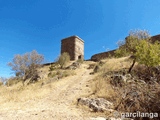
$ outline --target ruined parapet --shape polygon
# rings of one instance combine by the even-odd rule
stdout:
[[[114,56],[115,52],[114,54],[115,50],[111,50],[111,51],[100,53],[93,55],[91,58],[92,61],[99,61],[106,58],[113,56]]]
[[[160,42],[160,35],[156,35],[151,37],[151,42],[154,43],[157,41]]]
[[[109,58],[107,57],[113,56],[116,54],[114,52],[117,50],[112,50],[107,52],[98,53],[92,56],[91,59],[93,61],[100,61],[102,59]],[[160,44],[160,35],[154,35],[156,36],[152,36],[150,39],[151,43],[155,43],[157,40]]]
[[[66,38],[62,39],[61,44],[61,54],[65,52],[69,53],[70,57],[70,60],[75,60],[82,59],[83,61],[84,57],[84,41],[80,38],[77,36],[73,36]]]

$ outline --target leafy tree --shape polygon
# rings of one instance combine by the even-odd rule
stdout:
[[[150,43],[146,41],[142,40],[138,46],[136,46],[136,51],[137,51],[135,55],[137,59],[137,61],[141,64],[143,64],[147,66],[148,67],[154,67],[160,64],[160,44],[157,42],[156,42],[153,44]]]
[[[60,57],[59,56],[57,63],[62,67],[60,68],[64,68],[65,65],[70,61],[70,57],[68,53],[67,52],[63,52],[65,53],[62,53]]]
[[[129,55],[132,56],[133,60],[133,62],[131,66],[130,67],[128,72],[131,72],[132,69],[135,64],[137,58],[135,54],[136,54],[137,50],[137,48],[135,47],[139,46],[139,45],[142,40],[147,41],[149,41],[150,37],[149,33],[147,32],[149,31],[143,30],[136,30],[134,31],[130,31],[128,38],[127,36],[126,39],[123,41],[119,42],[119,48],[115,51],[117,52],[115,52],[118,57],[125,56]]]
[[[31,78],[31,80],[37,79],[34,77],[37,76],[37,68],[41,66],[39,65],[43,62],[44,58],[43,55],[38,54],[36,50],[31,51],[33,52],[23,54],[23,55],[18,54],[14,56],[14,57],[11,63],[10,61],[8,64],[12,69],[15,73],[15,75],[19,77],[23,77],[23,81],[24,81],[29,78]]]

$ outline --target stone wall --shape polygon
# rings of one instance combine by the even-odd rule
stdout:
[[[100,61],[101,59],[105,59],[106,58],[114,55],[114,51],[116,50],[111,50],[111,51],[100,53],[93,55],[91,58],[92,61]]]
[[[114,55],[114,51],[116,50],[112,50],[112,51],[105,52],[96,54],[91,57],[91,60],[94,61],[101,61],[99,60],[104,59],[110,56],[113,56]],[[156,35],[151,37],[151,42],[154,43],[155,41],[159,41],[160,43],[160,35]]]
[[[61,44],[61,54],[65,52],[69,53],[71,60],[85,59],[84,58],[84,41],[80,38],[77,36],[72,36],[64,39],[62,39]]]
[[[78,37],[76,37],[75,40],[75,53],[74,51],[75,55],[75,60],[80,59],[82,59],[83,61],[84,57],[84,41],[83,41]]]
[[[156,35],[151,37],[151,41],[154,43],[155,41],[159,41],[160,43],[160,35]]]

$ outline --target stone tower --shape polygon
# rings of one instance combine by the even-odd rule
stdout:
[[[84,41],[80,38],[77,36],[70,36],[72,37],[65,38],[61,40],[61,54],[65,52],[69,53],[70,57],[71,60],[75,60],[82,59],[83,61],[84,57]]]

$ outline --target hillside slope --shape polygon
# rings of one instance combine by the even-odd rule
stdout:
[[[15,102],[10,101],[6,103],[2,103],[0,109],[0,120],[29,120],[27,119],[34,120],[85,120],[90,119],[89,113],[85,113],[87,112],[82,110],[84,109],[79,109],[76,104],[77,99],[81,96],[84,96],[91,93],[90,89],[88,86],[88,82],[94,78],[94,75],[90,75],[91,70],[87,69],[87,64],[85,64],[79,69],[75,70],[76,74],[77,75],[67,77],[59,80],[60,81],[54,82],[54,84],[50,88],[50,92],[46,94],[43,98],[37,99],[33,99],[25,101],[18,102],[14,101]],[[1,100],[4,98],[0,98]],[[43,89],[43,86],[42,88],[39,89]]]

